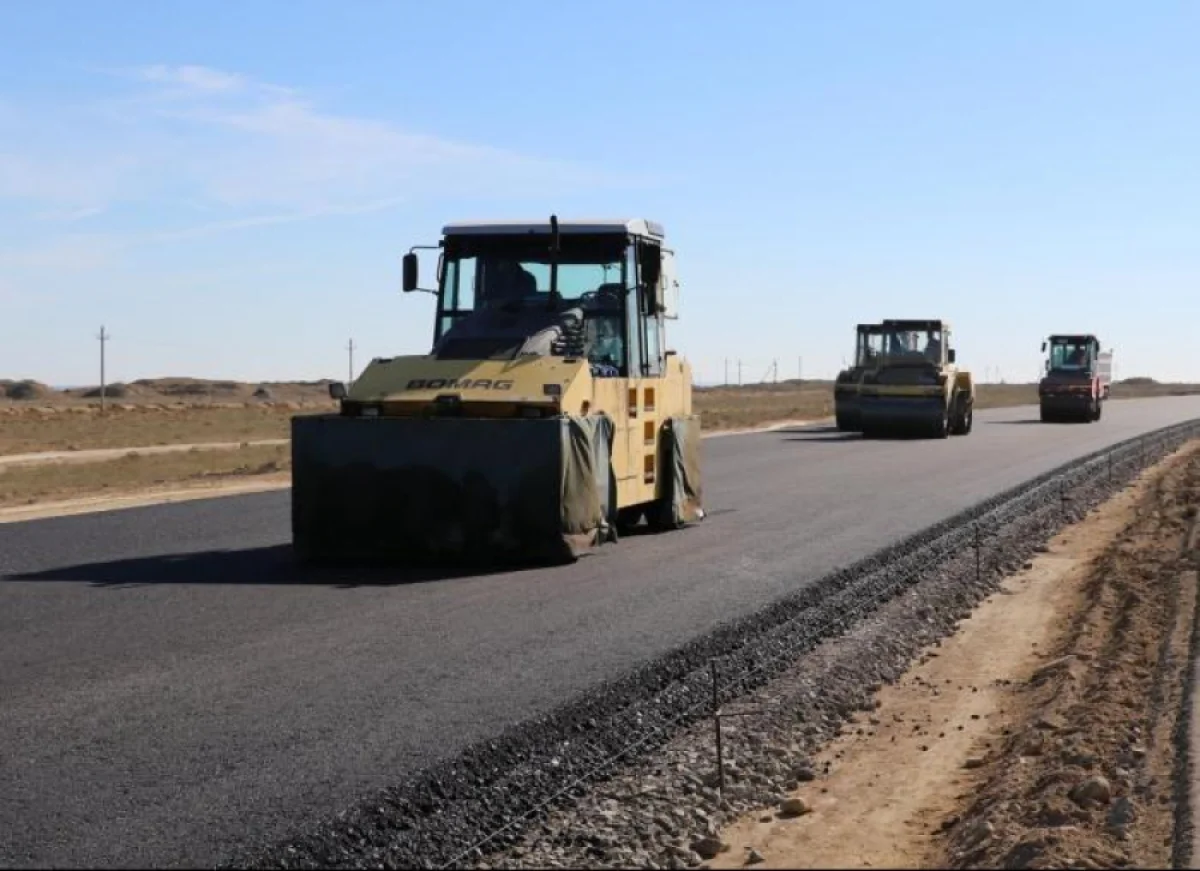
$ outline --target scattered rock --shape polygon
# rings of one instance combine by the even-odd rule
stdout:
[[[752,847],[748,852],[746,859],[746,865],[752,865],[759,864],[765,861],[763,855],[754,849]]]
[[[1131,800],[1125,796],[1121,796],[1113,803],[1109,810],[1106,821],[1109,828],[1119,833],[1133,823],[1136,817],[1136,810]]]
[[[787,817],[794,817],[801,816],[810,812],[811,808],[805,799],[798,797],[792,797],[787,799],[780,804],[780,814]]]
[[[1109,781],[1102,776],[1090,776],[1070,791],[1070,798],[1082,807],[1091,804],[1108,804],[1112,796],[1112,790]]]
[[[710,835],[699,839],[693,842],[691,846],[692,851],[704,860],[711,860],[723,852],[728,851],[728,845],[718,837]]]

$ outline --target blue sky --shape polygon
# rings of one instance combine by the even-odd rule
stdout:
[[[882,317],[943,317],[954,323],[960,358],[982,377],[1031,378],[1045,332],[1090,329],[1116,350],[1117,374],[1199,381],[1200,239],[1200,4],[1181,2],[743,2],[401,2],[258,0],[242,4],[117,0],[103,2],[6,3],[0,28],[0,376],[79,384],[96,380],[100,323],[110,330],[109,371],[114,380],[182,374],[254,380],[342,376],[351,336],[359,359],[428,350],[432,297],[400,294],[400,256],[413,244],[432,244],[446,221],[477,217],[644,216],[663,222],[680,261],[682,319],[671,324],[669,342],[693,361],[699,381],[721,380],[727,356],[755,381],[778,359],[781,375],[831,376],[851,348],[853,324]]]

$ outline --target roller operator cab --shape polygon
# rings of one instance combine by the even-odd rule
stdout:
[[[1045,374],[1039,382],[1039,396],[1040,416],[1042,422],[1091,422],[1101,420],[1103,403],[1108,399],[1111,383],[1111,351],[1101,352],[1098,338],[1091,334],[1056,334],[1048,337],[1042,344]]]
[[[333,385],[341,413],[293,418],[293,541],[300,557],[377,556],[416,561],[510,556],[570,560],[644,521],[653,529],[671,529],[702,518],[698,415],[693,414],[691,366],[666,345],[665,323],[677,317],[678,284],[674,258],[659,224],[645,220],[558,221],[454,223],[446,226],[437,249],[436,287],[420,288],[417,247],[403,258],[403,289],[437,297],[429,353],[372,360],[349,389]]]
[[[951,344],[951,327],[945,321],[933,319],[915,320],[892,319],[880,322],[879,351],[859,381],[860,427],[865,437],[906,434],[945,438],[949,435],[967,435],[972,431],[975,386],[971,373],[957,364],[955,350]]]
[[[860,431],[859,392],[861,379],[864,372],[871,368],[878,357],[882,346],[883,327],[879,324],[859,324],[856,328],[856,345],[853,365],[839,371],[835,379],[834,392],[835,420],[837,429],[841,431]]]

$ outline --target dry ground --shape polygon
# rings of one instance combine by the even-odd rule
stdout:
[[[711,867],[815,868],[946,867],[1171,867],[1178,726],[1196,596],[1196,574],[1181,549],[1190,529],[1194,549],[1200,490],[1200,442],[1193,442],[1061,535],[967,619],[955,635],[937,645],[895,685],[880,690],[877,709],[849,725],[818,762],[831,762],[832,772],[796,792],[809,811],[797,817],[749,815],[722,835],[731,848],[710,863]]]
[[[96,387],[57,391],[35,382],[0,381],[0,456],[57,451],[74,451],[230,442],[237,444],[287,438],[293,415],[329,411],[334,407],[327,394],[328,382],[254,384],[168,377],[112,386],[102,413]],[[258,457],[224,456],[219,451],[180,457],[142,457],[136,469],[129,464],[81,463],[39,474],[9,468],[0,482],[0,507],[99,492],[130,492],[142,489],[144,481],[195,482],[202,473],[239,482],[248,475],[284,472],[287,466],[260,473],[244,469],[268,469],[270,464]],[[825,381],[789,381],[780,383],[697,389],[694,400],[706,431],[728,431],[777,423],[824,419],[832,413],[832,383]],[[1035,385],[979,385],[978,406],[984,408],[1024,404],[1036,401]],[[1127,397],[1200,391],[1200,387],[1144,382],[1118,385],[1114,396]]]
[[[287,445],[248,445],[233,450],[203,451],[196,449],[162,454],[141,454],[134,450],[114,459],[87,463],[46,463],[8,467],[0,464],[0,509],[4,509],[97,494],[121,494],[181,484],[205,488],[218,481],[236,481],[255,476],[277,476],[290,471],[290,453]]]

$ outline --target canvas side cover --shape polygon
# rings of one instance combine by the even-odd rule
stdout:
[[[693,522],[703,517],[700,455],[701,443],[701,428],[699,415],[671,417],[664,426],[664,463],[670,471],[671,492],[670,496],[674,502],[677,517],[684,522]]]
[[[615,523],[616,505],[616,485],[611,460],[612,446],[615,426],[605,414],[585,417],[569,416],[562,419],[562,534],[564,543],[576,556],[600,544]]]
[[[305,416],[292,420],[293,489],[292,514],[294,543],[302,554],[320,556],[469,559],[506,555],[535,558],[571,558],[599,541],[609,507],[612,424],[605,417],[490,420],[455,418],[351,418],[334,415]]]

